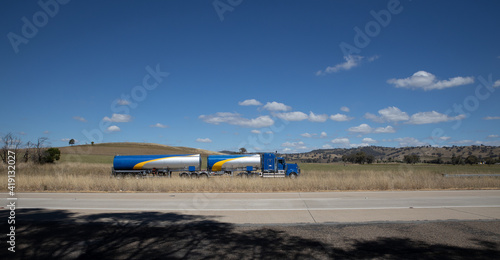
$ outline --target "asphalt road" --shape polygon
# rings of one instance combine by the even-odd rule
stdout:
[[[0,229],[6,233],[15,226],[16,252],[7,251],[5,240],[0,251],[0,259],[279,259],[479,259],[500,259],[500,191],[426,191],[402,192],[365,192],[222,194],[180,194],[110,193],[30,193],[18,194],[16,199],[9,199],[3,194],[1,203],[5,205],[15,201],[15,225],[9,225],[6,221],[13,212],[6,206],[0,213]]]
[[[27,193],[17,194],[17,209],[32,209],[65,210],[81,214],[113,212],[166,212],[207,217],[222,222],[240,224],[281,224],[304,223],[351,223],[438,220],[500,220],[500,190],[485,190],[481,191],[411,191],[377,192],[330,192],[308,193],[170,193]],[[7,205],[9,201],[5,193],[2,205]]]

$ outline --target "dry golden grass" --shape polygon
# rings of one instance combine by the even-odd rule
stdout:
[[[120,143],[106,143],[91,145],[80,145],[64,147],[60,147],[61,152],[64,156],[69,154],[77,156],[94,155],[99,155],[112,156],[120,154],[121,155],[144,154],[201,154],[204,156],[215,154],[221,154],[221,153],[200,149],[184,147],[169,146],[165,145],[149,143],[133,143],[124,142]]]
[[[442,176],[446,173],[458,174],[465,173],[500,173],[500,166],[440,166],[418,165],[414,166],[404,165],[352,165],[345,167],[341,165],[321,164],[301,164],[302,176],[295,180],[278,178],[274,179],[252,178],[246,179],[235,177],[217,177],[206,179],[182,179],[176,174],[171,178],[160,177],[136,178],[115,178],[110,176],[111,164],[63,162],[55,164],[39,165],[27,163],[18,163],[16,170],[16,192],[38,192],[42,191],[53,192],[304,192],[327,191],[368,190],[425,190],[448,189],[500,189],[500,177],[470,177],[448,178]],[[7,191],[7,168],[2,166],[0,182],[0,191]]]

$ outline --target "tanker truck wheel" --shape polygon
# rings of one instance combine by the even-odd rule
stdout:
[[[203,179],[208,179],[208,175],[205,173],[203,173],[199,175],[198,178]]]
[[[291,173],[289,176],[290,179],[296,179],[298,177],[296,173]]]
[[[181,173],[180,176],[182,178],[189,178],[189,175],[186,173]]]

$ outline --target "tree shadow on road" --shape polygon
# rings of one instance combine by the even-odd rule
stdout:
[[[16,209],[16,253],[11,253],[5,247],[0,253],[0,259],[166,259],[336,259],[370,259],[374,258],[393,259],[498,259],[500,244],[489,241],[477,240],[478,248],[467,248],[438,244],[429,244],[422,241],[399,238],[380,238],[373,240],[353,240],[346,246],[337,246],[331,242],[291,235],[286,232],[266,227],[245,228],[241,229],[234,225],[217,221],[210,217],[158,212],[122,213],[103,213],[87,215],[80,215],[64,210]],[[2,231],[8,233],[9,227],[5,221],[0,226]],[[7,219],[9,211],[0,211],[0,219]]]

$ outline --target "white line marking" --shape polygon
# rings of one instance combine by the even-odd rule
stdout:
[[[17,209],[37,209],[60,210],[94,210],[117,211],[306,211],[310,210],[315,211],[325,211],[330,210],[334,211],[339,210],[380,210],[403,209],[442,209],[465,208],[500,208],[500,205],[475,205],[471,206],[438,206],[416,207],[380,207],[358,208],[289,208],[285,209],[281,208],[269,208],[265,209],[261,208],[245,209],[196,209],[160,208],[134,208],[136,209],[128,208],[88,208],[66,207],[17,207]]]

